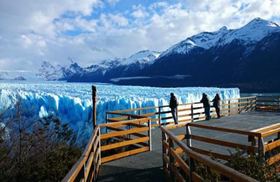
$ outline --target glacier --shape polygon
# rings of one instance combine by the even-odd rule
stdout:
[[[88,83],[47,82],[9,81],[10,82],[0,81],[0,116],[4,111],[8,115],[15,111],[15,106],[18,101],[20,101],[21,108],[23,109],[22,113],[28,118],[41,118],[51,114],[60,118],[63,123],[68,123],[77,133],[79,139],[86,142],[92,131],[92,111],[91,88],[92,84]],[[215,94],[219,93],[222,99],[236,98],[240,97],[240,92],[238,88],[224,88],[202,87],[165,88],[134,86],[121,86],[109,84],[95,83],[94,84],[97,88],[97,123],[100,124],[105,122],[105,115],[106,111],[111,111],[115,110],[164,105],[168,105],[169,101],[170,93],[174,92],[180,104],[181,103],[198,102],[201,98],[202,93],[206,93],[210,99],[214,98]]]

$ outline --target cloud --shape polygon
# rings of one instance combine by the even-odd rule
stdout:
[[[47,2],[43,0],[23,0],[15,2],[15,0],[0,0],[0,69],[6,69],[36,70],[43,60],[63,65],[69,63],[69,57],[84,66],[95,63],[103,59],[115,57],[126,57],[133,53],[143,49],[148,49],[162,51],[174,44],[194,34],[204,31],[214,31],[225,25],[231,28],[237,28],[242,26],[254,18],[259,17],[280,22],[280,1],[276,0],[265,0],[261,1],[257,0],[197,0],[193,1],[185,0],[163,1],[158,0],[134,4],[134,1],[114,0],[83,0],[79,1],[73,0],[50,0]]]
[[[120,0],[107,0],[108,3],[112,6],[116,5]]]
[[[120,14],[110,14],[106,15],[102,14],[101,18],[101,22],[104,26],[109,27],[113,26],[111,25],[120,26],[124,26],[128,25],[128,21],[127,18],[126,18]]]
[[[141,5],[135,5],[134,7],[133,5],[133,10],[131,14],[134,18],[144,18],[149,16],[149,14],[147,10]]]
[[[91,14],[95,7],[101,6],[101,2],[97,0],[84,0],[80,1],[70,0],[62,0],[58,1],[54,0],[49,0],[48,2],[41,0],[34,1],[30,0],[23,0],[15,2],[14,0],[0,0],[0,36],[2,37],[0,40],[0,49],[1,69],[15,69],[15,65],[21,65],[21,69],[30,69],[38,67],[42,60],[59,61],[65,60],[68,51],[62,48],[64,45],[61,44],[62,39],[67,47],[73,40],[65,41],[64,37],[59,36],[60,28],[64,28],[56,25],[54,20],[61,18],[65,13],[70,12],[79,16],[86,16]],[[49,50],[56,49],[63,51],[57,55]],[[63,59],[60,55],[64,54]],[[32,66],[30,68],[30,62]]]

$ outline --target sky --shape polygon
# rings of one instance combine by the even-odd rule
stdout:
[[[160,0],[0,0],[0,71],[36,71],[44,60],[53,64],[68,65],[73,61],[78,63],[83,66],[95,64],[103,60],[118,57],[127,57],[136,52],[147,49],[157,51],[163,51],[174,44],[202,31],[215,31],[224,26],[232,29],[241,27],[256,17],[260,17],[264,19],[273,21],[280,24],[280,0],[168,0],[164,1]]]

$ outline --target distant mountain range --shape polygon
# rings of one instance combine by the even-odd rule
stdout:
[[[140,84],[162,86],[208,86],[231,87],[239,87],[244,92],[280,92],[280,82],[278,75],[280,68],[280,27],[275,23],[258,18],[253,20],[240,29],[230,30],[224,27],[216,32],[204,32],[186,39],[163,52],[155,62],[154,64],[146,68],[142,71],[142,75],[151,77],[151,79],[137,79],[120,81],[119,84]],[[169,76],[176,75],[185,75],[184,79],[169,79],[155,78],[159,75]]]
[[[44,61],[41,66],[37,75],[38,76],[46,80],[52,81],[57,80],[62,80],[84,82],[110,82],[110,80],[116,78],[116,77],[131,76],[134,71],[137,73],[150,65],[152,65],[156,59],[161,54],[158,52],[145,50],[136,53],[127,58],[118,58],[105,60],[98,64],[95,64],[88,67],[83,68],[74,62],[68,66],[64,67],[59,65],[54,66],[48,62]]]
[[[203,32],[188,38],[172,46],[161,54],[150,51],[145,51],[137,53],[126,61],[120,59],[108,61],[104,61],[102,65],[96,65],[92,66],[94,69],[85,73],[78,73],[71,76],[67,81],[84,81],[88,82],[95,81],[116,83],[117,84],[171,87],[184,86],[208,86],[231,87],[238,87],[245,92],[280,92],[280,82],[278,75],[280,68],[280,27],[276,23],[264,20],[260,18],[256,18],[244,26],[238,29],[228,29],[224,27],[215,32]],[[148,61],[144,62],[139,61],[141,59]]]
[[[47,62],[43,62],[39,72],[38,76],[47,80],[65,80],[71,82],[103,82],[128,85],[138,85],[167,87],[190,86],[208,86],[231,87],[238,87],[245,92],[280,92],[280,81],[278,78],[278,74],[280,67],[280,27],[275,23],[260,18],[256,18],[244,26],[238,29],[228,29],[224,27],[215,32],[203,32],[188,38],[172,46],[161,53],[148,50],[138,52],[127,58],[117,58],[102,61],[100,64],[95,64],[84,68],[75,63],[66,67],[60,66],[54,66]]]

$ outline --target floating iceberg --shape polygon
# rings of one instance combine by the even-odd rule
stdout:
[[[16,103],[19,101],[25,117],[34,118],[38,118],[47,116],[51,114],[55,115],[61,119],[63,123],[68,123],[78,134],[78,138],[85,140],[90,136],[92,129],[92,113],[91,84],[87,83],[46,82],[39,83],[37,82],[0,82],[0,113],[6,112],[6,116],[14,111]],[[236,98],[241,96],[238,88],[216,88],[196,87],[174,88],[161,88],[151,87],[129,86],[120,86],[100,83],[98,84],[94,84],[97,88],[97,123],[104,123],[106,111],[144,107],[166,105],[169,103],[170,92],[174,92],[178,99],[179,103],[186,103],[199,101],[203,92],[207,94],[211,100],[214,97],[216,93],[220,93],[222,99]]]

